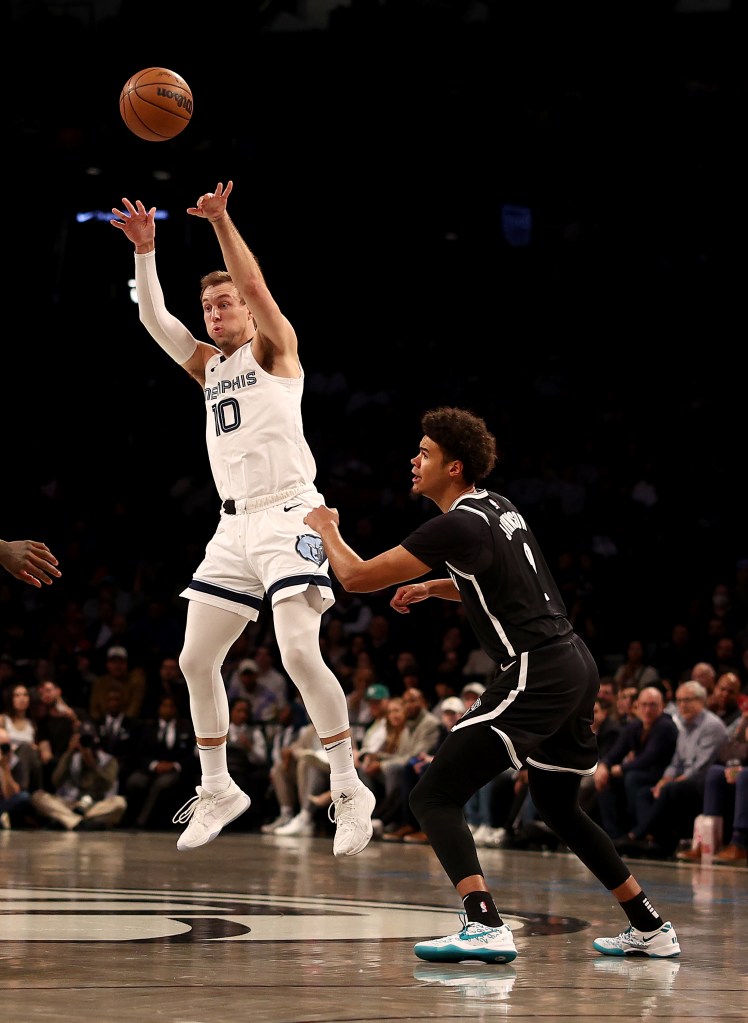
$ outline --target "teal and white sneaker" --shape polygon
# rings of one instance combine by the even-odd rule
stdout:
[[[453,963],[475,961],[486,963],[507,963],[512,961],[518,956],[511,930],[506,924],[494,929],[477,922],[470,922],[465,924],[460,932],[442,938],[419,942],[413,947],[417,957],[428,962]]]
[[[654,958],[670,958],[678,956],[681,950],[673,925],[668,920],[661,928],[647,932],[640,931],[631,926],[615,937],[606,937],[598,938],[593,941],[593,947],[602,954],[612,956],[623,956],[630,955]]]

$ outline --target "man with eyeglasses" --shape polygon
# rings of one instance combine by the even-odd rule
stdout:
[[[613,839],[620,838],[644,822],[653,802],[652,789],[663,775],[674,754],[678,736],[678,727],[672,717],[665,713],[664,698],[660,689],[653,686],[642,689],[636,702],[636,713],[624,726],[609,750],[601,756],[594,777],[602,826]]]
[[[676,703],[680,727],[674,754],[660,779],[652,789],[653,803],[643,822],[615,843],[621,855],[640,856],[656,859],[672,858],[680,839],[686,839],[692,834],[694,819],[702,810],[706,772],[715,760],[719,749],[728,736],[726,727],[716,714],[706,709],[707,689],[697,681],[690,680],[681,684],[676,691]]]

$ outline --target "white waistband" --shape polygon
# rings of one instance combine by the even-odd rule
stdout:
[[[314,490],[314,484],[302,483],[285,489],[279,492],[272,494],[261,495],[255,498],[248,498],[234,500],[235,514],[245,514],[275,506],[291,499],[308,490]]]

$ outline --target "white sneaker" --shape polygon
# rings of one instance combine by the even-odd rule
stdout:
[[[274,821],[262,825],[260,829],[261,833],[266,834],[272,834],[280,827],[288,823],[293,819],[291,814],[281,814]]]
[[[441,938],[417,943],[413,948],[417,957],[428,962],[455,962],[476,961],[487,963],[508,963],[516,959],[517,953],[511,930],[506,924],[495,929],[477,922],[466,923],[460,932]]]
[[[301,812],[289,821],[275,830],[273,834],[277,836],[282,836],[313,837],[316,831],[314,821],[306,814]]]
[[[371,839],[373,830],[371,815],[376,804],[375,796],[367,786],[361,784],[349,795],[343,794],[333,801],[328,810],[328,817],[336,826],[333,848],[334,856],[355,855],[364,849]]]
[[[481,846],[485,845],[492,829],[486,824],[480,824],[473,834],[473,838],[476,846]]]
[[[378,840],[381,839],[384,833],[384,829],[383,820],[376,818],[372,818],[372,837]]]
[[[251,802],[250,797],[239,788],[232,780],[227,789],[217,794],[208,793],[201,786],[197,786],[195,796],[188,800],[172,819],[172,823],[190,823],[177,841],[177,849],[181,851],[197,848],[214,840],[223,828],[247,810]]]
[[[623,956],[627,955],[644,956],[652,958],[668,958],[678,956],[681,950],[673,925],[668,920],[661,928],[647,932],[640,931],[630,926],[625,930],[615,937],[603,937],[593,940],[593,948],[605,955],[614,956]]]
[[[488,834],[483,843],[484,847],[495,848],[501,848],[505,842],[507,835],[506,829],[502,827],[490,828]]]

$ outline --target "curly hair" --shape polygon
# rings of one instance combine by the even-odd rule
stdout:
[[[463,463],[463,476],[467,484],[473,484],[484,480],[493,470],[498,460],[495,437],[489,431],[484,420],[467,410],[453,407],[441,407],[425,412],[420,420],[423,433],[438,444],[447,460],[457,459]]]

